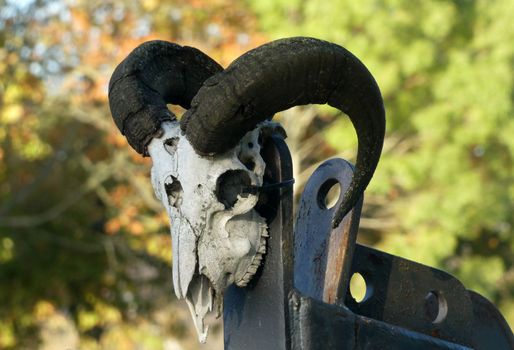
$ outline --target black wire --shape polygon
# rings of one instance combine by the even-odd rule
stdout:
[[[295,182],[295,179],[291,179],[277,183],[265,184],[261,186],[249,186],[245,189],[245,193],[258,194],[256,193],[267,192],[272,191],[281,188],[288,187],[292,187]]]

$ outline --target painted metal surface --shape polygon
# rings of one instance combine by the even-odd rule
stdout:
[[[354,313],[447,341],[477,349],[514,349],[514,338],[508,325],[494,305],[478,294],[468,290],[454,277],[443,271],[411,261],[364,246],[356,245],[351,273],[359,273],[364,277],[369,292],[359,304],[348,294],[346,304]]]
[[[492,304],[476,293],[469,291],[455,278],[446,272],[360,245],[355,243],[358,223],[359,207],[352,217],[345,217],[353,224],[348,224],[348,229],[335,232],[331,228],[329,219],[333,212],[323,206],[326,185],[337,180],[343,189],[351,177],[352,168],[342,160],[334,159],[323,163],[310,178],[301,199],[299,214],[295,231],[295,263],[294,278],[296,291],[290,301],[290,312],[293,349],[455,349],[469,348],[480,349],[514,349],[513,335],[505,320]],[[363,300],[358,302],[353,298],[349,289],[350,276],[356,273],[361,274],[366,282],[366,292]],[[338,251],[346,262],[346,266],[340,267],[330,259],[331,251]],[[330,246],[338,234],[348,236],[337,240],[343,245],[338,248]],[[340,292],[335,294],[346,298],[330,299],[334,288]],[[326,283],[335,280],[339,283]]]
[[[357,233],[360,207],[356,207],[343,221],[339,228],[331,229],[331,220],[335,209],[327,208],[325,200],[328,188],[339,182],[342,194],[352,175],[352,166],[339,158],[326,162],[315,171],[307,184],[300,203],[294,236],[291,238],[291,227],[287,217],[292,214],[290,193],[285,197],[275,197],[260,208],[260,213],[271,222],[270,241],[263,267],[247,288],[231,287],[225,298],[225,348],[250,350],[265,349],[289,350],[374,349],[450,349],[458,350],[477,349],[514,349],[513,335],[505,320],[491,303],[476,293],[468,290],[456,279],[448,273],[354,243]],[[352,297],[348,282],[354,273],[360,273],[366,281],[366,296],[359,303]],[[266,162],[283,162],[287,159],[271,152],[265,158]],[[282,181],[288,177],[275,177],[273,181]]]
[[[330,228],[337,209],[343,200],[343,195],[350,185],[353,173],[353,167],[347,162],[341,159],[332,159],[321,164],[311,177],[305,187],[299,207],[295,227],[295,236],[294,253],[296,258],[294,262],[295,269],[294,282],[295,288],[304,295],[332,304],[344,301],[350,277],[350,268],[357,234],[359,217],[362,206],[362,198],[355,207],[336,228]],[[333,206],[327,208],[327,196],[331,188],[336,188],[339,186],[339,196]]]
[[[292,281],[292,188],[279,188],[260,196],[262,197],[256,208],[268,221],[270,236],[267,243],[267,252],[263,261],[263,265],[246,288],[230,287],[225,293],[223,318],[224,328],[225,350],[249,350],[266,349],[281,350],[290,349],[289,339],[288,302],[288,294],[291,289]],[[286,181],[292,179],[292,166],[289,151],[281,136],[275,135],[267,140],[263,146],[263,157],[267,164],[264,179],[264,184],[272,184]]]
[[[470,348],[412,331],[403,328],[355,314],[345,307],[327,304],[311,298],[294,293],[290,300],[290,312],[292,323],[292,350],[362,350],[366,349],[381,350],[450,350],[469,350]],[[500,348],[487,348],[491,349],[502,349]]]

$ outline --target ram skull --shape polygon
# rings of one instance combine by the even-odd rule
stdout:
[[[179,298],[185,298],[189,304],[201,342],[206,340],[206,329],[203,324],[204,316],[213,308],[220,312],[224,290],[231,283],[244,287],[258,267],[265,249],[266,221],[254,210],[258,197],[256,189],[263,184],[264,162],[260,155],[259,135],[263,130],[277,127],[269,122],[275,113],[297,105],[314,104],[328,104],[347,114],[355,127],[359,143],[354,177],[334,218],[333,226],[337,226],[347,212],[351,210],[370,181],[379,159],[385,130],[385,115],[380,92],[371,74],[357,58],[341,46],[311,38],[298,37],[274,41],[247,52],[225,69],[199,50],[163,41],[152,41],[140,45],[117,67],[109,83],[109,102],[114,121],[131,146],[142,155],[153,157],[152,181],[156,194],[170,215],[173,249],[173,276],[175,292]],[[187,109],[180,121],[167,109],[167,104],[175,104]]]
[[[259,267],[266,248],[267,227],[265,219],[254,209],[258,199],[258,192],[251,190],[262,186],[265,164],[260,154],[260,146],[259,142],[261,130],[278,127],[275,123],[265,122],[246,134],[234,148],[214,157],[202,157],[197,154],[189,142],[181,133],[179,123],[175,121],[162,123],[163,135],[153,139],[147,148],[154,163],[151,172],[152,184],[157,197],[166,209],[171,222],[173,269],[173,279],[175,292],[178,298],[185,298],[192,314],[201,341],[205,341],[207,330],[203,321],[207,313],[214,309],[220,310],[224,290],[231,284],[245,287]]]

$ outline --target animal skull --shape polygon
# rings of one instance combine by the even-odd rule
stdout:
[[[267,227],[265,221],[254,208],[258,200],[258,194],[254,191],[248,191],[249,188],[262,186],[265,164],[260,154],[259,136],[262,128],[274,127],[275,123],[265,122],[246,134],[236,146],[228,151],[212,157],[199,156],[181,132],[178,121],[162,123],[163,136],[153,139],[149,145],[148,150],[153,162],[151,174],[152,184],[157,197],[165,207],[170,218],[172,239],[173,269],[173,279],[175,291],[178,298],[185,298],[191,311],[200,340],[204,342],[208,331],[204,324],[204,316],[214,308],[220,313],[225,288],[234,283],[239,286],[245,286],[256,272],[266,248]]]
[[[335,228],[355,204],[370,181],[379,159],[385,131],[385,112],[380,92],[372,76],[363,64],[347,50],[335,44],[312,38],[297,37],[278,40],[253,49],[237,59],[225,69],[207,55],[194,48],[157,40],[144,43],[135,49],[118,65],[109,82],[109,104],[114,121],[131,146],[138,152],[153,159],[152,180],[156,192],[170,215],[173,244],[173,277],[177,296],[188,301],[201,340],[205,340],[206,332],[203,322],[205,315],[215,307],[219,314],[224,288],[232,282],[243,287],[257,268],[265,250],[266,225],[254,208],[258,199],[257,193],[246,189],[262,185],[264,164],[259,152],[258,134],[270,125],[267,121],[276,113],[298,105],[327,104],[347,114],[355,127],[359,144],[354,176],[342,203],[338,208],[332,223]],[[181,105],[186,111],[179,122],[166,104]]]

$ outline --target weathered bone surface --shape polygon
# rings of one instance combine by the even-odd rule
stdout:
[[[245,286],[258,269],[266,248],[267,227],[265,221],[254,208],[258,200],[258,194],[250,193],[249,187],[262,185],[265,164],[260,154],[259,136],[262,130],[277,127],[277,123],[265,122],[246,134],[236,146],[221,154],[211,157],[204,157],[197,154],[183,134],[177,121],[168,121],[161,125],[163,132],[162,136],[153,139],[148,148],[153,164],[151,174],[152,182],[156,195],[166,209],[170,218],[172,242],[174,290],[178,298],[185,298],[189,306],[201,342],[205,342],[208,328],[204,326],[204,318],[211,310],[221,311],[224,290],[233,283],[239,286]]]

